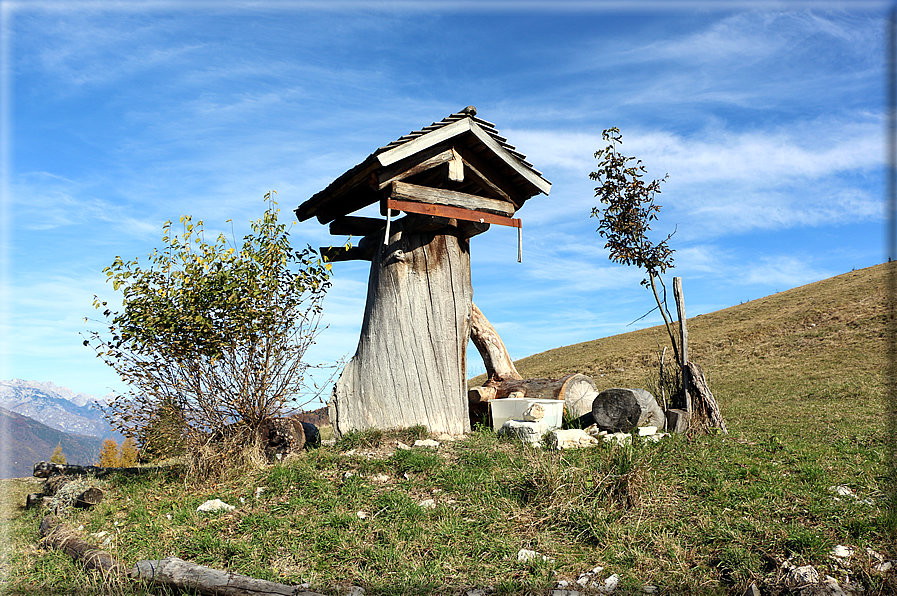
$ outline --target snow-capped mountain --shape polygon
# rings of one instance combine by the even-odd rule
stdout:
[[[110,396],[99,398],[86,394],[77,392],[65,387],[60,387],[51,382],[26,381],[18,379],[0,381],[0,407],[31,418],[57,430],[97,437],[109,437],[111,430],[102,416],[102,412],[97,406],[105,403]]]

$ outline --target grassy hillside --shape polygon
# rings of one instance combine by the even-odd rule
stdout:
[[[422,435],[422,428],[392,433],[368,431],[281,463],[242,470],[211,481],[167,475],[104,480],[108,498],[94,510],[70,511],[66,522],[85,531],[115,534],[114,554],[127,564],[171,555],[281,583],[309,583],[312,590],[333,595],[353,584],[364,586],[370,594],[464,594],[473,587],[496,594],[547,594],[563,580],[576,590],[583,573],[601,567],[585,584],[602,583],[615,573],[621,581],[614,594],[641,594],[649,584],[660,594],[742,594],[754,582],[764,594],[798,594],[786,585],[787,565],[807,565],[867,594],[897,594],[897,570],[881,571],[867,549],[897,561],[893,530],[886,525],[887,457],[892,445],[884,419],[885,265],[880,265],[689,320],[693,360],[703,365],[730,429],[730,435],[677,436],[628,448],[603,446],[559,453],[528,448],[483,429],[434,449],[399,449]],[[102,582],[60,554],[35,548],[40,511],[24,511],[17,504],[34,485],[13,481],[3,483],[10,536],[0,561],[4,593],[97,593]],[[659,329],[649,329],[541,353],[516,363],[524,376],[558,376],[571,371],[590,374],[603,386],[651,386],[658,358]],[[215,497],[238,506],[232,513],[201,515],[197,505]],[[111,590],[112,594],[165,593],[126,583]],[[855,555],[837,562],[828,555],[836,545],[851,547]],[[532,549],[548,558],[518,561],[519,549]],[[831,492],[839,486],[851,494]]]

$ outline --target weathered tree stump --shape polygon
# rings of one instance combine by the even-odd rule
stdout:
[[[613,388],[602,391],[594,400],[592,406],[592,416],[599,429],[609,432],[628,432],[637,425],[642,411],[635,392],[629,389],[619,388]]]
[[[394,222],[387,245],[379,245],[372,261],[365,312],[358,348],[334,387],[329,412],[335,435],[340,436],[349,430],[403,428],[422,424],[434,433],[460,434],[469,430],[466,388],[466,348],[469,341],[472,297],[468,243],[456,226],[450,226],[434,232],[406,233],[407,219]]]
[[[722,432],[727,434],[727,428],[718,404],[709,387],[701,367],[697,363],[689,362],[687,367],[688,371],[688,393],[691,398],[692,410],[688,429],[705,432],[711,428],[719,428]]]

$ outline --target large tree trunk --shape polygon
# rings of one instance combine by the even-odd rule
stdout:
[[[357,351],[335,384],[329,411],[335,434],[339,436],[348,431],[370,428],[402,428],[420,424],[435,432],[459,434],[469,430],[466,388],[466,349],[469,341],[472,298],[468,242],[454,225],[432,232],[406,233],[408,219],[393,222],[388,245],[379,245],[372,261],[364,319]]]

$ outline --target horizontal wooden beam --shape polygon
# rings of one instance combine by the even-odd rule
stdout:
[[[329,262],[337,262],[355,260],[372,260],[373,255],[373,251],[364,249],[360,247],[355,246],[347,248],[344,245],[339,247],[320,247],[319,252],[324,259]]]
[[[521,220],[496,214],[449,206],[396,200],[391,198],[386,201],[386,207],[394,210],[420,214],[438,216],[469,221],[501,225],[518,228],[522,227]]]
[[[479,211],[505,216],[513,215],[515,207],[511,202],[479,196],[461,192],[400,182],[394,182],[391,187],[390,198],[405,201],[426,203]]]
[[[345,235],[364,236],[380,230],[385,227],[385,220],[376,218],[352,216],[342,216],[335,219],[330,223],[329,230],[331,235]]]

